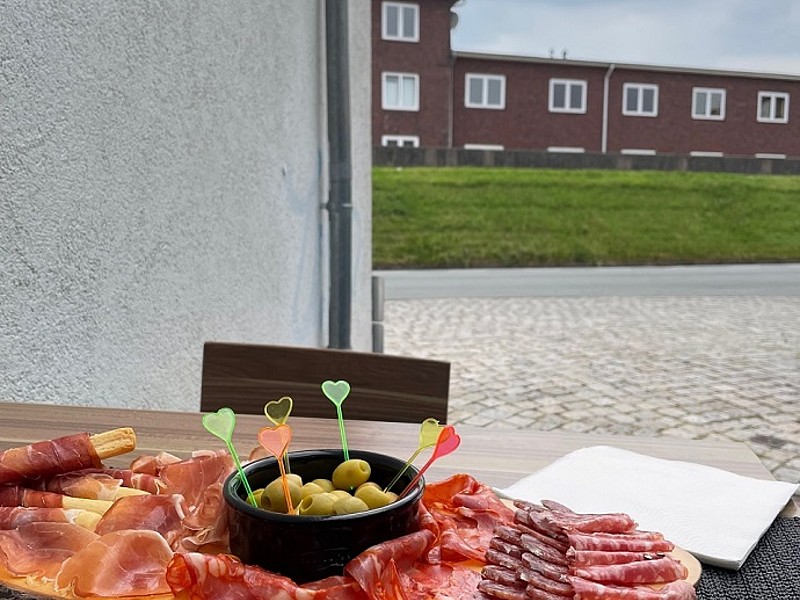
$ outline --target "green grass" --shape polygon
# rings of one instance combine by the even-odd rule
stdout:
[[[377,167],[373,169],[373,264],[375,268],[424,268],[445,267],[674,264],[800,261],[800,177],[677,172],[454,168],[407,168]]]

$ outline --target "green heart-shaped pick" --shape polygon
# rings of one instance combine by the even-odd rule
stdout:
[[[351,391],[350,384],[344,380],[335,381],[328,380],[321,383],[322,392],[335,406],[340,407]]]
[[[286,423],[289,417],[293,407],[293,401],[291,397],[285,396],[277,400],[268,402],[264,408],[265,416],[275,425],[282,425]]]
[[[235,424],[235,415],[232,409],[227,407],[223,407],[216,412],[203,415],[202,420],[202,424],[210,433],[226,442],[231,442]]]
[[[438,420],[432,418],[428,418],[422,422],[420,429],[419,440],[419,448],[424,449],[435,445],[444,426],[439,424]]]

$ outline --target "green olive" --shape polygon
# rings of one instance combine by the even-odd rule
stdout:
[[[253,495],[255,499],[257,504],[260,505],[261,503],[261,497],[264,491],[264,488],[259,488],[253,491]]]
[[[287,513],[287,508],[281,476],[267,484],[261,497],[261,507],[274,512]],[[287,481],[293,506],[297,506],[302,501],[302,488],[294,478],[289,478]]]
[[[304,499],[310,496],[321,494],[325,492],[323,488],[317,484],[312,482],[309,482],[302,486],[302,496]]]
[[[362,500],[370,509],[379,508],[387,505],[391,503],[391,499],[388,494],[384,493],[378,486],[361,486],[355,493],[355,497]]]
[[[371,472],[371,467],[366,461],[359,459],[350,459],[337,466],[333,473],[332,478],[334,486],[338,489],[347,490],[355,488],[369,480]]]
[[[365,511],[369,508],[365,502],[358,498],[352,496],[348,498],[341,498],[333,504],[333,510],[336,515],[345,515]]]
[[[311,483],[318,485],[326,492],[332,492],[335,488],[331,480],[327,479],[314,479]]]
[[[319,516],[330,515],[334,514],[333,508],[336,501],[336,497],[328,493],[320,493],[304,497],[299,506],[299,515]]]
[[[372,481],[368,481],[364,483],[363,483],[356,488],[356,492],[361,489],[365,487],[373,487],[379,489],[381,489],[379,485],[376,482]]]
[[[397,500],[398,498],[398,494],[390,491],[391,492],[386,492],[386,493],[390,500],[390,502],[393,502]]]
[[[327,493],[329,493],[336,497],[337,499],[342,498],[348,498],[352,496],[349,492],[342,490],[334,490],[332,491]]]
[[[292,481],[296,482],[299,486],[303,487],[303,482],[302,478],[299,474],[293,473],[286,473],[286,477],[291,481]]]

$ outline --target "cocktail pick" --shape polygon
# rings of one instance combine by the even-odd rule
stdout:
[[[344,401],[348,396],[351,389],[349,383],[343,380],[336,381],[326,380],[321,385],[322,392],[336,407],[342,447],[345,461],[349,460],[349,453],[341,406]]]
[[[233,433],[235,426],[235,414],[231,408],[223,407],[216,412],[203,415],[202,420],[203,425],[207,431],[225,442],[230,453],[233,458],[240,479],[247,493],[248,501],[255,507],[259,507],[257,502],[244,472],[237,452],[235,451],[232,440]]]
[[[286,472],[282,458],[287,451],[290,442],[292,437],[292,429],[287,425],[281,424],[273,428],[267,427],[260,429],[258,436],[259,443],[269,452],[275,456],[280,471],[282,486],[287,507],[287,513],[291,514],[294,510],[292,503]]]
[[[286,424],[293,408],[293,399],[288,396],[284,396],[277,400],[268,402],[264,407],[265,416],[276,426]],[[287,472],[291,472],[288,455],[288,453],[284,453],[283,459]]]
[[[418,447],[393,479],[384,489],[384,493],[388,492],[397,482],[423,450],[436,445],[439,436],[444,426],[439,424],[438,420],[430,418],[423,421],[420,428]]]
[[[448,425],[442,429],[437,440],[436,445],[431,456],[427,462],[399,496],[401,498],[403,497],[414,488],[425,472],[435,460],[453,452],[457,449],[460,444],[461,439],[455,431],[454,426]]]

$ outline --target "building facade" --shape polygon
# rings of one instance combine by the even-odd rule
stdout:
[[[782,159],[800,157],[800,76],[500,55],[451,51],[449,43],[453,22],[452,0],[428,0],[421,2],[373,1],[373,144],[441,148],[637,154],[680,154],[694,156],[735,156]]]

